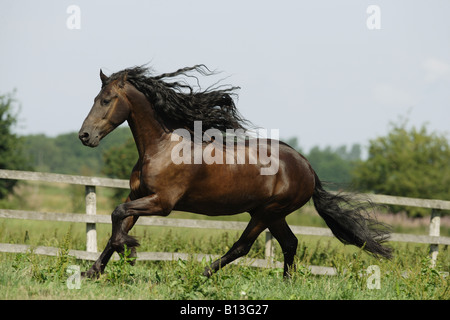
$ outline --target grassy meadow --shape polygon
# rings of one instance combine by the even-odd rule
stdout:
[[[197,261],[194,256],[199,253],[224,254],[241,235],[237,230],[230,231],[178,228],[168,228],[136,226],[130,234],[138,237],[141,244],[139,251],[182,252],[191,254],[193,258],[187,261],[137,261],[134,267],[130,266],[125,256],[108,264],[105,274],[96,280],[82,279],[79,289],[70,289],[67,284],[71,279],[70,266],[77,266],[82,272],[90,267],[91,262],[78,260],[67,255],[68,249],[85,250],[85,225],[73,223],[32,221],[11,219],[0,219],[0,243],[13,243],[59,247],[60,253],[58,257],[39,256],[30,252],[22,254],[0,253],[0,299],[209,299],[251,300],[256,299],[344,299],[349,300],[372,299],[415,299],[450,300],[449,278],[450,256],[446,246],[440,246],[437,266],[431,269],[428,257],[428,245],[400,243],[390,243],[394,250],[394,257],[391,261],[375,259],[357,248],[343,245],[334,238],[311,236],[299,236],[299,245],[297,253],[297,269],[290,280],[282,280],[282,269],[263,269],[240,265],[228,265],[210,278],[201,276],[204,268],[210,261]],[[0,202],[1,208],[55,212],[84,212],[84,187],[55,184],[28,182],[18,184],[16,195]],[[309,205],[290,216],[289,223],[295,225],[326,226],[322,220]],[[110,198],[114,190],[106,188],[97,188],[98,214],[109,214],[118,203]],[[334,266],[339,273],[335,276],[317,276],[310,273],[306,265]],[[394,232],[427,234],[427,225],[394,225]],[[103,248],[110,235],[110,225],[97,224],[99,251]],[[264,236],[260,236],[249,253],[250,258],[264,258]],[[221,220],[248,221],[248,214],[215,218]],[[172,213],[171,218],[211,218],[185,213]],[[280,246],[276,243],[276,260],[283,261]],[[376,265],[380,276],[374,280],[374,272],[366,272]],[[448,229],[443,227],[441,233],[448,236]]]

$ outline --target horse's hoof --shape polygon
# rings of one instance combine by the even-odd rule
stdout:
[[[95,271],[91,269],[85,272],[81,272],[81,278],[84,279],[88,278],[91,279],[95,279],[99,278],[99,277],[101,273]]]
[[[203,276],[208,277],[208,278],[212,276],[213,272],[209,267],[206,267],[203,273]]]

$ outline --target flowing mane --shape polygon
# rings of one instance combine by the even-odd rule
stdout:
[[[112,81],[117,80],[127,81],[144,94],[151,104],[154,109],[160,124],[167,130],[173,131],[174,129],[182,127],[192,131],[194,130],[194,121],[202,121],[202,129],[206,130],[210,128],[215,128],[224,132],[228,129],[244,129],[249,122],[240,115],[233,100],[233,96],[236,95],[235,90],[240,87],[211,87],[203,91],[200,89],[195,91],[193,87],[183,80],[173,81],[169,82],[164,80],[170,79],[176,77],[193,77],[198,80],[196,76],[188,73],[193,72],[204,76],[208,76],[214,74],[205,65],[196,65],[195,66],[183,68],[171,73],[166,73],[155,76],[151,76],[151,69],[144,66],[140,66],[123,70],[115,73],[110,76],[106,84]]]

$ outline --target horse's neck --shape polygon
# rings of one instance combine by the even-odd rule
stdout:
[[[128,121],[131,130],[138,150],[140,159],[150,156],[158,152],[164,140],[168,139],[168,135],[156,119],[152,108],[150,104],[143,94],[135,89],[131,94],[127,95],[132,107]]]

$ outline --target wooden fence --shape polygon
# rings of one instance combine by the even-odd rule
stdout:
[[[110,215],[96,215],[96,187],[130,188],[128,180],[113,179],[48,173],[7,170],[0,170],[0,178],[5,179],[63,183],[85,186],[86,214],[64,213],[48,213],[31,211],[0,209],[0,218],[52,221],[86,223],[86,251],[70,250],[68,254],[80,259],[95,261],[98,257],[96,223],[111,223]],[[434,200],[367,194],[366,196],[375,203],[382,204],[421,207],[431,209],[429,235],[392,234],[389,241],[409,242],[430,244],[430,253],[433,265],[436,261],[439,245],[450,245],[450,237],[440,237],[440,210],[450,210],[450,201]],[[176,219],[156,217],[142,217],[138,220],[137,225],[210,229],[243,230],[246,226],[247,222],[197,220],[193,219]],[[273,261],[274,255],[272,234],[266,229],[265,234],[265,259],[257,259],[241,258],[236,263],[260,267],[282,267],[282,263]],[[138,252],[138,260],[166,260],[181,259],[185,260],[193,256],[186,253],[154,252]],[[333,237],[331,231],[327,228],[296,226],[290,226],[294,234]],[[0,244],[0,252],[23,253],[27,252],[32,248],[28,245],[14,244]],[[38,246],[33,248],[33,253],[46,255],[57,256],[59,248]],[[312,273],[332,275],[336,273],[336,269],[328,267],[308,266]],[[199,260],[205,259],[214,259],[219,256],[207,254],[198,254],[193,257]]]

